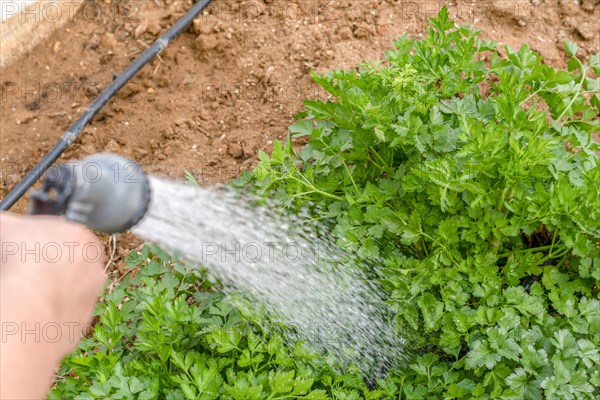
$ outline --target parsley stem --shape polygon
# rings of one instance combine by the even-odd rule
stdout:
[[[548,245],[546,246],[536,247],[524,249],[523,250],[513,251],[499,255],[498,257],[501,258],[507,257],[511,255],[512,254],[520,253],[535,252],[539,252],[552,249],[553,245]]]
[[[304,179],[302,180],[298,178],[292,174],[287,170],[289,177],[294,180],[301,184],[310,188],[313,192],[318,193],[326,197],[328,197],[339,201],[343,201],[346,200],[342,197],[326,192],[316,188],[315,186],[302,175],[299,175]]]
[[[502,211],[502,208],[505,197],[508,190],[508,186],[506,186],[503,191],[501,196],[498,199],[497,209],[498,211]]]
[[[427,234],[423,231],[421,231],[420,234],[427,238],[431,240],[443,249],[444,249],[447,254],[450,258],[451,260],[457,264],[459,264],[459,262],[455,259],[454,258],[450,251],[440,242],[431,236]]]
[[[427,258],[429,257],[429,253],[427,249],[427,242],[426,244],[425,240],[421,239],[422,247],[424,251],[426,259]]]
[[[377,163],[377,162],[374,161],[376,160],[371,159],[371,163],[377,167],[379,169],[383,171],[385,171],[385,168]]]
[[[552,253],[549,254],[541,260],[540,261],[541,265],[542,264],[548,260],[553,259],[560,257],[566,256],[571,250],[570,248],[563,247],[563,251],[552,254]]]
[[[568,254],[568,253],[567,251],[556,266],[559,268],[561,267],[561,266],[564,262]]]
[[[385,171],[385,172],[389,172],[387,170],[391,169],[390,168],[387,164],[375,149],[375,148],[371,146],[369,149],[378,160],[382,165],[384,166],[379,168]]]
[[[587,70],[585,67],[578,58],[575,58],[579,64],[581,68],[582,77],[578,87],[576,93],[571,100],[567,106],[559,116],[556,120],[557,120],[557,122],[561,120],[566,113],[573,104],[580,94],[586,75]]]
[[[594,125],[594,123],[593,121],[589,121],[578,119],[574,119],[576,120],[568,120],[564,122],[569,124],[578,123],[582,123],[590,125]]]
[[[312,184],[303,182],[303,181],[292,176],[292,178],[298,182],[307,186],[313,190],[313,192],[318,193],[326,197],[327,197],[340,201],[344,201],[345,199],[341,197],[321,190],[314,187]]]
[[[555,242],[558,231],[559,230],[555,230],[554,234],[552,239],[551,246],[549,253],[552,253],[552,249],[553,249]]]
[[[359,190],[348,167],[345,161],[342,158],[342,163],[345,168],[346,171],[358,195],[359,191]]]
[[[520,103],[521,105],[527,102],[528,101],[540,92],[545,86],[547,82],[546,80],[536,91],[532,93],[525,99]]]

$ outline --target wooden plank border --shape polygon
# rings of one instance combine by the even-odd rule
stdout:
[[[15,13],[5,21],[0,23],[0,68],[4,68],[30,51],[49,36],[54,31],[72,19],[84,0],[38,0],[25,6],[18,12],[18,1],[5,0],[2,6],[5,12]]]

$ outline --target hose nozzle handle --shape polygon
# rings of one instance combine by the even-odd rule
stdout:
[[[74,161],[53,166],[46,173],[41,190],[33,192],[30,197],[29,214],[64,215],[67,219],[81,223],[94,230],[109,233],[121,232],[129,229],[135,225],[144,217],[150,203],[150,189],[147,177],[137,163],[112,153],[99,153],[80,161]]]

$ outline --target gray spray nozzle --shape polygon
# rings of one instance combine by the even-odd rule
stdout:
[[[81,223],[94,230],[109,233],[121,232],[129,229],[135,225],[144,217],[150,203],[150,187],[146,176],[137,163],[112,153],[99,153],[82,160],[55,165],[46,172],[42,189],[31,194],[30,214],[45,214],[64,215],[67,219]]]

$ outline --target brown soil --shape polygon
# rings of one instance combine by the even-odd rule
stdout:
[[[284,136],[294,114],[301,110],[303,98],[324,97],[307,75],[312,68],[320,72],[340,68],[351,68],[365,59],[378,60],[395,39],[405,33],[418,38],[425,33],[426,18],[435,15],[444,2],[403,2],[392,0],[244,0],[215,0],[201,18],[150,64],[99,114],[65,155],[65,159],[80,158],[99,151],[117,152],[138,161],[149,173],[182,179],[185,170],[189,171],[204,185],[227,181],[256,163],[258,149],[269,150],[273,140]],[[0,106],[1,136],[1,156],[0,197],[4,195],[41,157],[108,83],[187,10],[191,1],[161,0],[150,1],[100,0],[86,3],[73,20],[54,33],[48,41],[14,64],[1,71],[2,99]],[[580,45],[582,55],[587,57],[600,49],[600,18],[600,0],[522,0],[490,2],[447,2],[452,16],[460,23],[473,25],[482,30],[482,36],[517,49],[524,42],[543,55],[548,64],[564,67],[563,40],[568,39]],[[118,241],[116,259],[120,259],[140,242],[131,235],[122,235]],[[24,212],[26,203],[23,198],[13,210]]]

